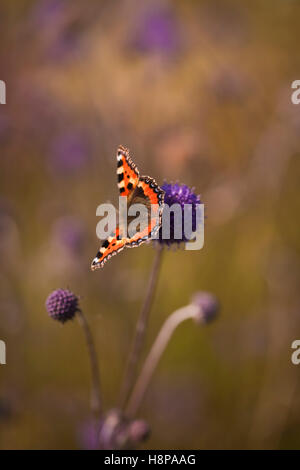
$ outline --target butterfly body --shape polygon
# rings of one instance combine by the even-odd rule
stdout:
[[[157,184],[153,178],[146,176],[140,176],[139,171],[129,155],[129,150],[120,145],[117,152],[117,178],[120,197],[127,197],[127,207],[128,209],[135,204],[142,204],[147,210],[147,221],[142,226],[141,230],[137,230],[132,236],[125,235],[119,224],[116,228],[115,232],[104,241],[92,263],[91,269],[95,270],[103,266],[110,258],[118,253],[126,247],[131,248],[136,247],[147,241],[158,232],[161,225],[161,217],[164,200],[164,192]],[[133,219],[129,217],[129,221]]]

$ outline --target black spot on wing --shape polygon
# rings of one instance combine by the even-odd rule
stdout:
[[[105,240],[102,245],[105,249],[106,248],[110,245],[109,244],[108,240]]]

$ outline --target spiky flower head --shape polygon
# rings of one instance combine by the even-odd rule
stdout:
[[[78,297],[70,291],[62,289],[57,289],[51,293],[48,297],[46,301],[46,308],[49,314],[49,316],[63,323],[73,318],[75,314],[79,309],[78,304]]]
[[[191,227],[193,232],[197,230],[197,225],[198,221],[196,216],[197,208],[201,203],[200,196],[196,194],[193,189],[183,184],[181,185],[177,183],[174,184],[170,183],[164,183],[161,188],[165,191],[164,204],[170,207],[175,204],[180,204],[182,216],[180,222],[182,230],[181,238],[177,238],[176,231],[177,226],[176,219],[173,212],[170,213],[170,237],[166,238],[164,236],[164,230],[162,225],[159,234],[158,242],[169,246],[173,244],[179,244],[183,242],[187,242],[191,239],[186,236],[184,228],[185,222],[185,217],[191,217]],[[164,215],[163,217],[163,225],[164,223]]]

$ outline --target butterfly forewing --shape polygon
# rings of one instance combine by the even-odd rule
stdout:
[[[121,196],[130,197],[137,185],[139,180],[139,172],[136,166],[132,161],[130,157],[129,150],[121,146],[119,146],[117,153],[117,178],[119,191]]]
[[[92,270],[95,270],[104,266],[104,265],[111,257],[118,253],[127,245],[128,239],[120,235],[119,227],[117,227],[116,232],[109,237],[103,241],[102,245],[99,250],[92,262],[91,267]]]

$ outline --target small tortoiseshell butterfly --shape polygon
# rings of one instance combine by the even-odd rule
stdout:
[[[164,200],[164,192],[157,184],[153,178],[146,176],[140,176],[137,168],[131,159],[129,154],[129,150],[121,146],[117,150],[117,174],[120,196],[127,198],[127,209],[133,204],[142,204],[146,206],[148,215],[148,219],[146,227],[141,231],[136,233],[131,238],[123,237],[119,226],[116,227],[116,231],[104,241],[91,265],[92,270],[103,267],[106,261],[126,247],[130,248],[135,247],[148,240],[158,231],[161,226],[161,219]],[[151,206],[152,212],[150,217]]]

